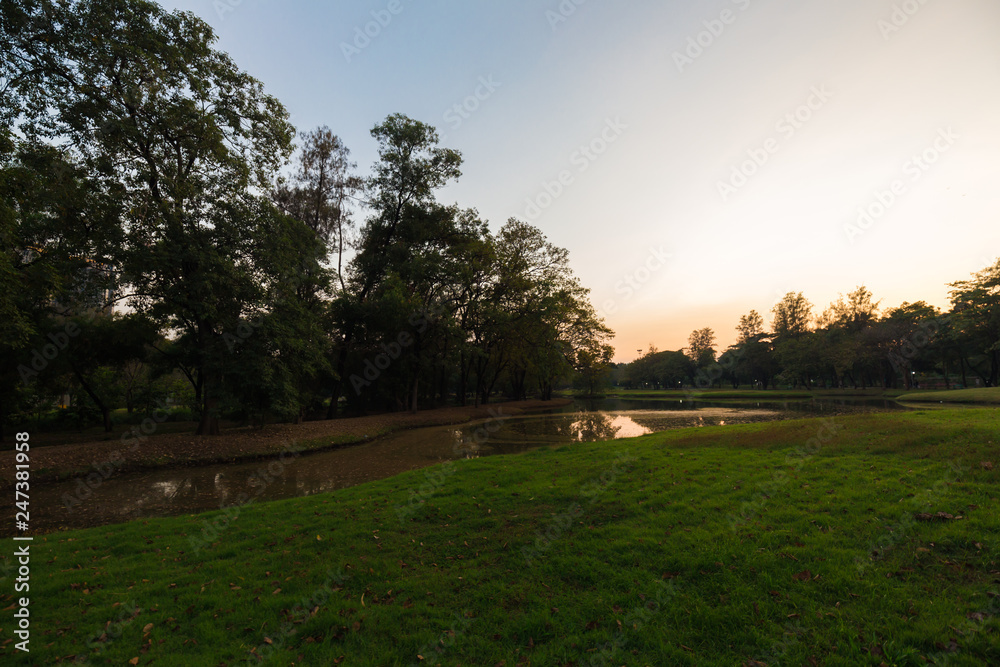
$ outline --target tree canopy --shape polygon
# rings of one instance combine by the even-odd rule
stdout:
[[[684,366],[684,352],[658,352],[651,345],[650,352],[628,365],[620,377],[626,386],[675,387],[700,385],[698,380],[764,389],[781,385],[806,388],[829,387],[914,387],[924,378],[924,386],[999,386],[1000,367],[1000,262],[951,285],[951,310],[944,313],[922,301],[884,310],[867,287],[860,286],[828,306],[817,319],[812,316],[812,305],[802,293],[788,292],[774,308],[770,331],[765,330],[763,319],[755,310],[741,317],[736,327],[737,341],[716,359],[703,352],[710,338],[710,328],[692,332]]]
[[[170,12],[147,0],[13,0],[0,6],[0,200],[0,280],[8,296],[0,306],[0,354],[19,375],[0,396],[0,414],[52,402],[55,390],[96,409],[109,429],[109,413],[125,398],[124,367],[149,366],[143,377],[175,375],[186,379],[201,434],[217,434],[221,414],[253,421],[336,415],[343,399],[358,409],[410,409],[451,400],[485,402],[499,394],[551,396],[553,385],[578,377],[593,390],[611,366],[610,331],[597,316],[569,267],[567,252],[550,244],[540,230],[513,219],[494,234],[476,211],[438,201],[440,189],[461,176],[462,155],[441,145],[434,127],[395,113],[371,129],[379,154],[367,178],[359,175],[345,143],[327,126],[303,133],[297,153],[287,110],[216,46],[212,28],[189,12]],[[34,354],[78,318],[83,318],[67,348],[31,366]]]

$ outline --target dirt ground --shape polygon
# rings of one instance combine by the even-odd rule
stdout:
[[[416,414],[396,413],[334,420],[229,429],[214,437],[197,436],[190,433],[158,433],[159,425],[151,421],[116,439],[51,446],[35,446],[30,449],[30,480],[33,485],[83,474],[96,473],[108,476],[113,472],[247,460],[271,456],[293,446],[305,452],[364,442],[397,430],[462,423],[489,419],[499,414],[508,416],[569,405],[569,400],[559,399],[551,401],[525,401],[478,407],[457,407],[423,411]],[[15,451],[0,452],[0,487],[13,486],[15,471]]]

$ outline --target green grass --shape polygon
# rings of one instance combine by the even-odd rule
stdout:
[[[611,391],[610,395],[622,398],[693,398],[706,400],[729,399],[777,400],[794,399],[811,399],[819,397],[869,398],[895,397],[903,393],[901,390],[888,390],[877,388],[864,390],[844,389],[790,390],[724,389],[696,390],[679,390],[675,389],[661,390],[640,390],[618,389]]]
[[[273,665],[699,665],[852,665],[1000,664],[1000,610],[998,557],[1000,472],[980,463],[1000,463],[1000,423],[993,409],[964,409],[850,416],[829,423],[817,419],[667,432],[633,440],[575,445],[514,456],[462,461],[328,494],[246,507],[198,553],[191,544],[220,513],[139,522],[36,538],[31,551],[32,653],[4,659],[6,664],[70,664],[79,657],[98,664],[212,665],[259,664],[251,650]],[[916,522],[914,515],[941,511],[962,519]],[[0,619],[0,643],[12,637],[12,623]],[[426,501],[401,518],[399,512],[421,496]],[[4,585],[3,607],[12,604],[11,586]]]
[[[917,392],[907,393],[899,397],[898,401],[909,402],[931,402],[1000,404],[1000,387],[987,388],[941,391]]]
[[[676,399],[699,398],[709,400],[727,398],[752,399],[758,400],[765,399],[810,398],[816,395],[807,391],[761,390],[678,390],[674,389],[662,390],[625,390],[612,390],[609,395],[625,398],[657,398]]]

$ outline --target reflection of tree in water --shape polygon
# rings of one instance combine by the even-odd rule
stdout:
[[[190,478],[156,481],[144,488],[137,494],[130,488],[126,490],[118,488],[108,494],[118,496],[105,498],[107,504],[104,508],[105,514],[124,520],[145,516],[144,511],[151,508],[179,506],[184,507],[192,503],[197,506],[199,502],[214,495],[212,488],[201,494]]]
[[[452,439],[454,444],[453,451],[457,457],[465,459],[474,459],[479,458],[484,444],[482,437],[477,438],[475,430],[466,431],[460,429],[453,431]]]
[[[604,413],[581,413],[576,421],[570,423],[570,434],[575,441],[588,442],[614,439],[622,426],[616,424],[611,415]]]

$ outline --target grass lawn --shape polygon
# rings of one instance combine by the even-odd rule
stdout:
[[[1000,420],[991,408],[864,415],[668,432],[639,438],[448,464],[325,495],[244,507],[238,511],[146,521],[36,538],[31,547],[31,656],[13,651],[11,610],[0,623],[3,664],[180,665],[538,665],[1000,665],[1000,544]],[[15,602],[8,568],[0,607]]]
[[[640,390],[618,389],[610,391],[609,395],[625,398],[650,398],[685,399],[689,398],[706,400],[727,399],[775,400],[782,399],[810,399],[818,397],[873,398],[893,398],[904,392],[900,390],[887,390],[879,388],[863,390],[841,389],[791,390],[721,389],[699,390]]]
[[[1000,404],[1000,387],[942,391],[916,392],[906,393],[897,399],[904,402],[930,402]]]

